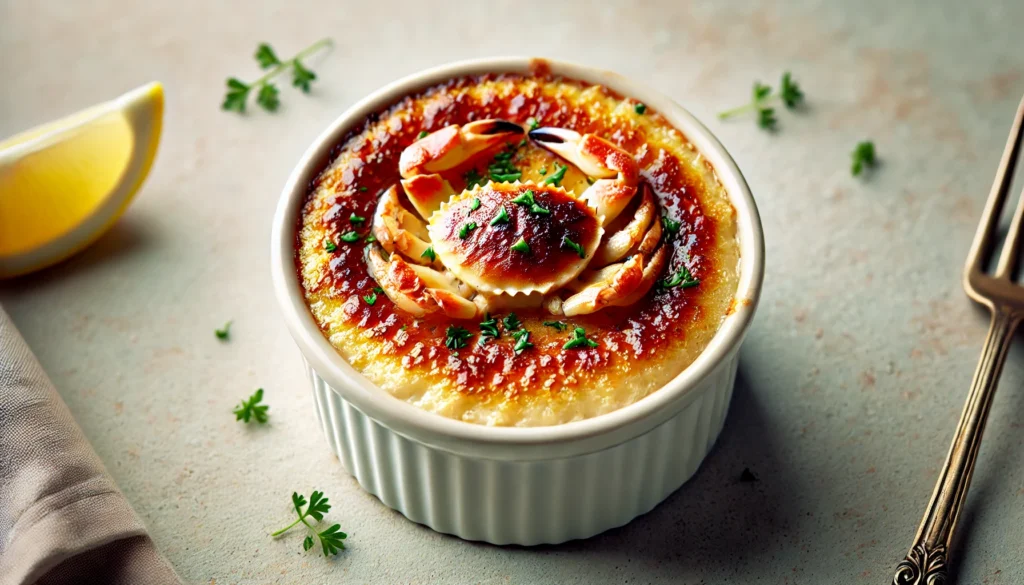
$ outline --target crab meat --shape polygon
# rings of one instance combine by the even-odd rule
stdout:
[[[369,246],[366,252],[366,258],[371,274],[385,294],[400,308],[416,317],[421,317],[429,313],[441,312],[455,319],[468,319],[478,316],[477,306],[466,297],[472,292],[447,275],[432,268],[408,263],[398,253],[386,258],[384,252],[379,246]]]
[[[426,252],[430,245],[426,227],[422,220],[401,205],[397,186],[392,186],[383,193],[378,203],[373,218],[372,229],[374,237],[388,253],[398,252],[416,263],[429,265],[433,262]]]
[[[574,131],[560,128],[545,127],[529,131],[529,137],[542,147],[560,156],[576,166],[584,174],[597,179],[580,197],[596,210],[603,226],[607,225],[619,215],[636,194],[639,177],[639,168],[636,162],[628,153],[617,146],[593,134],[580,134]]]
[[[497,146],[518,139],[525,131],[518,125],[504,120],[490,119],[472,122],[465,125],[451,125],[426,136],[405,149],[400,157],[399,168],[402,178],[402,185],[410,201],[416,208],[422,218],[426,219],[454,194],[453,187],[437,173],[450,170]]]

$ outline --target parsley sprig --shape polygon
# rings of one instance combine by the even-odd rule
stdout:
[[[497,182],[513,182],[519,180],[523,173],[517,169],[512,162],[512,159],[515,154],[513,150],[506,150],[499,153],[494,156],[494,161],[489,165],[488,170],[491,180]]]
[[[495,318],[491,317],[490,313],[486,313],[486,319],[479,324],[481,329],[481,337],[479,341],[479,345],[483,345],[487,343],[488,340],[500,338],[500,332],[498,328],[498,323]]]
[[[548,185],[553,184],[556,186],[560,186],[561,182],[564,178],[568,165],[560,165],[556,163],[557,170],[550,176],[547,177],[543,182],[544,185]]]
[[[321,49],[332,45],[331,39],[324,38],[302,50],[292,58],[284,61],[280,60],[270,45],[264,42],[259,45],[254,56],[262,69],[270,69],[262,77],[250,83],[244,82],[235,77],[228,78],[226,82],[227,89],[222,106],[224,110],[244,113],[250,95],[255,89],[256,95],[256,103],[266,111],[275,112],[280,104],[279,89],[271,80],[290,69],[292,73],[292,85],[300,89],[305,93],[309,93],[311,84],[316,78],[315,73],[303,65],[301,60]]]
[[[752,98],[750,102],[741,106],[719,113],[718,117],[723,120],[752,111],[756,111],[758,124],[761,128],[770,130],[775,128],[777,121],[774,108],[769,106],[775,99],[781,99],[786,108],[793,109],[803,101],[804,95],[798,84],[792,78],[790,72],[784,72],[781,79],[779,93],[775,94],[770,86],[755,81],[752,92]]]
[[[247,424],[253,419],[258,423],[263,424],[267,422],[269,405],[259,404],[263,398],[263,389],[259,388],[247,399],[240,402],[238,406],[232,411],[236,416],[236,421],[242,421]]]
[[[550,210],[541,206],[536,202],[533,190],[527,190],[515,198],[510,201],[513,203],[526,206],[529,208],[530,213],[541,215],[550,215]]]
[[[304,496],[294,492],[291,499],[298,518],[287,526],[271,534],[271,537],[276,538],[300,523],[304,524],[312,533],[303,540],[303,550],[308,552],[315,544],[313,538],[314,534],[320,543],[325,557],[338,554],[339,550],[345,550],[344,541],[348,535],[340,530],[340,524],[335,524],[321,531],[306,519],[311,517],[317,522],[321,522],[324,516],[331,508],[327,498],[320,491],[312,491],[308,503]]]

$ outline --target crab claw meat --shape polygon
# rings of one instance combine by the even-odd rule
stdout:
[[[611,234],[599,247],[592,262],[592,266],[602,266],[616,261],[625,256],[647,236],[649,227],[655,219],[657,207],[655,200],[649,189],[641,186],[642,198],[633,218],[621,229]],[[654,237],[656,243],[661,234],[660,225],[657,225],[657,232]]]
[[[455,193],[450,184],[437,174],[428,174],[426,175],[418,175],[401,181],[404,190],[408,198],[422,218],[429,218],[440,206],[443,202],[448,200]]]
[[[519,138],[525,133],[522,127],[509,121],[493,119],[472,122],[461,126],[457,125],[448,126],[417,141],[402,152],[399,163],[399,169],[402,177],[408,179],[421,174],[428,174],[451,169],[496,146]]]
[[[468,319],[477,316],[477,306],[460,294],[460,286],[443,273],[428,267],[409,264],[398,253],[387,259],[379,246],[372,246],[367,249],[366,258],[371,274],[388,297],[400,308],[416,317],[421,317],[429,313],[442,312],[451,317],[459,319]]]
[[[558,155],[573,164],[588,176],[598,179],[580,197],[593,207],[605,226],[619,215],[635,194],[639,178],[639,168],[635,160],[628,153],[617,146],[592,134],[581,134],[568,129],[544,127],[529,131],[529,137],[544,148]]]
[[[373,235],[384,249],[389,252],[399,252],[414,262],[429,265],[432,261],[424,255],[429,246],[427,230],[422,220],[404,208],[400,201],[397,187],[393,186],[382,194],[374,213],[372,227]]]

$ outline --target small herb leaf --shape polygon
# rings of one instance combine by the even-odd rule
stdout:
[[[236,416],[236,421],[242,421],[248,424],[252,419],[261,424],[266,423],[268,419],[267,411],[270,406],[258,404],[263,400],[263,389],[259,388],[249,398],[240,402],[233,412]]]
[[[261,43],[257,49],[254,56],[262,69],[265,69],[276,66],[281,64],[281,62],[269,44],[265,43]]]
[[[232,321],[228,320],[223,327],[215,330],[215,335],[217,339],[223,340],[227,340],[229,337],[229,331]]]
[[[578,327],[574,329],[573,337],[563,345],[563,349],[576,349],[588,347],[597,347],[598,343],[587,338],[584,328]]]
[[[468,339],[473,335],[466,329],[456,326],[449,326],[446,330],[445,346],[451,350],[455,350],[466,347]]]

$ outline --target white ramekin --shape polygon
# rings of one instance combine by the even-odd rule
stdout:
[[[315,140],[296,166],[281,195],[272,230],[272,270],[275,291],[289,329],[305,359],[314,392],[318,416],[330,444],[346,468],[367,491],[412,520],[444,533],[497,544],[536,545],[585,538],[624,524],[655,506],[693,475],[722,429],[733,388],[739,349],[756,307],[764,271],[764,243],[758,212],[745,180],[726,150],[702,124],[669,98],[616,74],[579,65],[520,57],[467,61],[431,69],[392,83],[352,106]],[[630,406],[590,419],[556,426],[524,428],[488,427],[445,418],[419,409],[374,386],[339,355],[321,333],[306,304],[294,261],[298,217],[310,183],[329,162],[332,149],[369,114],[382,110],[407,95],[454,77],[490,73],[531,73],[538,65],[548,67],[551,73],[600,85],[646,104],[680,129],[714,168],[736,211],[741,258],[736,306],[700,357],[666,386]]]

